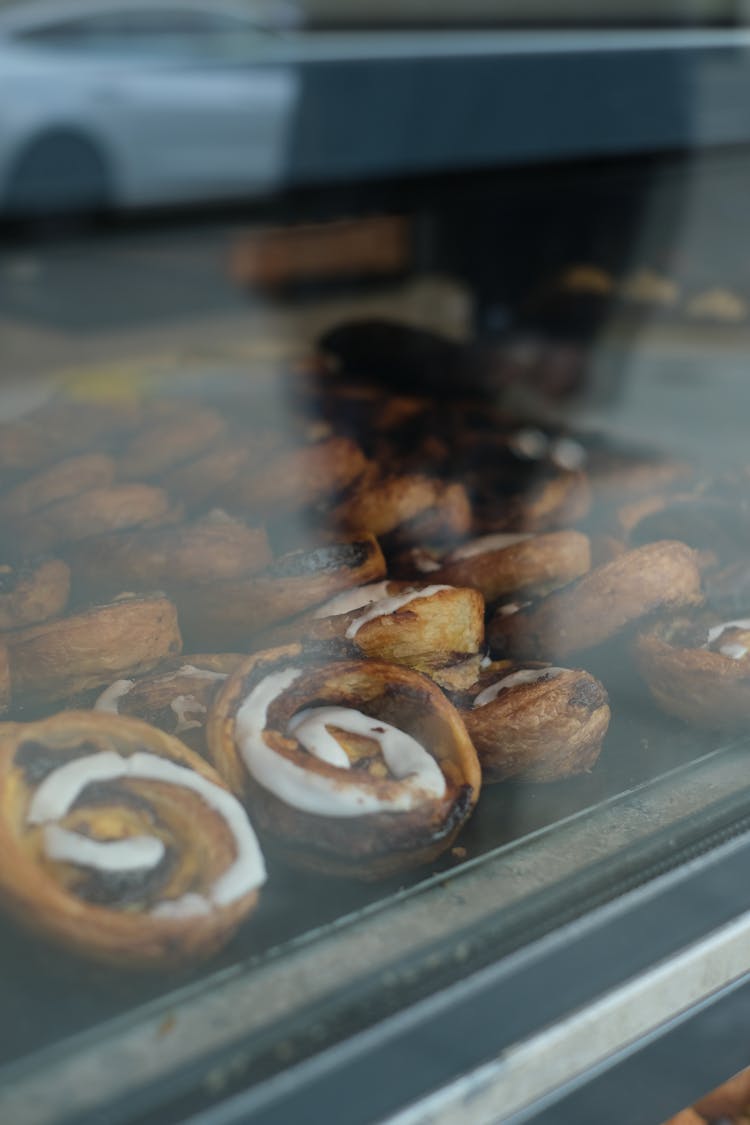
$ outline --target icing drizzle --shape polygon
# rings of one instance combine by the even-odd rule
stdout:
[[[567,669],[556,667],[549,667],[542,669],[523,669],[510,674],[484,689],[475,698],[472,705],[472,710],[483,706],[495,700],[500,693],[520,684],[535,682],[543,678],[554,679],[564,673]]]

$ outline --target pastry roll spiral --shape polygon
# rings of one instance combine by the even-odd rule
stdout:
[[[374,878],[425,863],[449,847],[476,802],[482,778],[476,754],[457,711],[432,681],[412,670],[375,660],[344,660],[318,664],[297,644],[252,655],[229,676],[209,715],[208,740],[212,759],[235,792],[241,793],[258,825],[290,863],[335,874]]]
[[[70,569],[63,560],[49,559],[15,568],[8,565],[0,566],[0,630],[10,630],[45,621],[62,612],[67,604],[70,591]]]
[[[460,699],[460,711],[478,754],[485,783],[512,779],[528,781],[555,781],[591,770],[599,756],[610,718],[607,693],[602,684],[587,672],[541,664],[520,665],[505,661],[490,664],[482,673],[474,688]]]
[[[246,813],[212,768],[175,739],[138,720],[75,710],[30,724],[5,724],[0,730],[0,845],[4,859],[0,871],[0,901],[21,923],[71,950],[120,967],[173,966],[185,960],[206,956],[221,946],[254,907],[265,876],[264,860]]]

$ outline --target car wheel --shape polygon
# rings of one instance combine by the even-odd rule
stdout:
[[[94,212],[104,210],[110,202],[111,187],[106,161],[95,143],[84,136],[69,131],[57,131],[36,138],[19,156],[9,175],[5,193],[5,209],[11,214],[24,216],[61,215],[79,212]]]

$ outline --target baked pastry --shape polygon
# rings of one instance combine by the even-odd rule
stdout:
[[[140,479],[157,476],[207,449],[225,430],[225,423],[220,414],[211,408],[180,402],[164,402],[152,408],[150,422],[141,427],[127,444],[117,461],[117,476],[124,480]]]
[[[732,729],[744,726],[750,718],[750,617],[724,621],[706,609],[693,614],[676,615],[640,634],[635,645],[636,666],[650,693],[661,709],[688,722],[711,729]]]
[[[97,535],[133,527],[153,525],[169,521],[173,516],[169,498],[164,490],[149,485],[133,483],[95,488],[74,496],[68,497],[16,521],[10,525],[14,539],[23,555],[29,555],[49,551],[68,543],[75,542]]]
[[[0,731],[0,902],[23,925],[79,954],[123,968],[167,967],[210,954],[223,945],[255,906],[265,875],[264,861],[247,815],[213,769],[179,741],[138,720],[75,710],[29,724],[5,724]]]
[[[271,565],[257,575],[226,582],[175,589],[174,596],[179,608],[181,626],[192,647],[206,650],[228,648],[246,648],[256,634],[323,602],[338,592],[385,577],[385,560],[373,535],[363,533],[358,536],[290,552],[277,558]]]
[[[488,637],[493,654],[519,659],[557,659],[595,646],[614,636],[627,626],[658,610],[662,612],[702,602],[701,579],[696,552],[678,541],[660,541],[625,553],[588,573],[574,583],[517,612],[508,612],[504,606],[495,613],[488,626]]]
[[[69,554],[77,582],[89,595],[102,591],[108,593],[122,589],[137,590],[169,589],[176,585],[218,582],[240,577],[261,570],[272,562],[265,529],[251,527],[217,510],[191,523],[148,529],[119,532],[90,539],[77,545]]]
[[[424,864],[449,847],[477,800],[482,777],[476,755],[457,711],[431,680],[410,669],[376,660],[348,660],[318,663],[295,644],[250,656],[228,679],[209,714],[208,739],[212,760],[235,792],[242,795],[259,828],[291,864],[335,874],[373,879]]]
[[[196,752],[206,755],[205,726],[209,707],[220,686],[228,676],[246,657],[241,654],[208,654],[204,655],[187,655],[168,661],[152,672],[137,679],[117,679],[94,702],[94,710],[139,718],[180,739]]]
[[[281,445],[282,435],[276,431],[265,429],[258,432],[253,431],[234,439],[223,440],[200,455],[178,465],[161,478],[161,485],[172,495],[183,501],[190,510],[196,510],[213,505],[219,492],[242,474],[252,471]]]
[[[11,703],[11,688],[9,654],[7,647],[4,643],[0,643],[0,715],[4,714],[10,707]]]
[[[543,664],[519,664],[504,661],[491,663],[483,669],[477,682],[468,693],[459,697],[458,706],[479,758],[485,783],[510,779],[545,782],[556,781],[591,770],[598,759],[610,719],[607,693],[602,684],[586,671],[561,668]]]
[[[727,563],[746,555],[750,547],[750,504],[744,499],[695,494],[675,494],[653,499],[650,511],[645,505],[637,516],[632,506],[619,514],[623,518],[630,516],[629,540],[634,545],[665,538],[679,539],[697,549],[711,552]]]
[[[590,547],[588,537],[576,531],[560,531],[534,535],[527,533],[499,533],[470,540],[442,558],[435,569],[429,568],[430,581],[474,588],[480,590],[488,604],[515,593],[541,595],[563,586],[588,571],[590,564]],[[426,565],[422,555],[421,566]]]
[[[327,516],[333,525],[352,531],[367,529],[379,538],[384,538],[389,545],[409,543],[439,542],[461,538],[467,534],[471,525],[471,508],[465,488],[461,485],[418,474],[411,474],[379,476],[376,470],[367,473],[352,491]]]
[[[67,604],[70,591],[70,569],[63,560],[49,559],[32,563],[16,568],[9,565],[0,566],[0,630],[11,630],[44,621],[62,612]]]
[[[314,642],[342,642],[360,655],[406,665],[426,673],[439,681],[444,670],[454,685],[459,678],[468,686],[475,678],[484,639],[484,601],[479,591],[445,585],[416,585],[403,582],[382,581],[347,590],[305,615],[266,633],[255,641],[255,648],[266,648],[295,641]]]
[[[175,606],[163,595],[141,596],[126,595],[109,604],[94,607],[67,617],[32,626],[7,635],[14,699],[20,701],[46,703],[69,699],[106,686],[115,679],[142,674],[182,650]]]
[[[4,519],[22,518],[50,504],[93,489],[110,485],[114,481],[115,465],[112,458],[98,452],[71,457],[29,477],[0,496],[0,516]]]
[[[508,480],[493,482],[490,477],[485,481],[474,500],[473,532],[480,535],[498,532],[542,532],[575,525],[587,516],[591,503],[590,485],[586,473],[578,470],[564,470],[541,466],[524,474],[515,469]]]

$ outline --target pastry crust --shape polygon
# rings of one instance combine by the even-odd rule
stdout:
[[[410,669],[374,660],[351,660],[319,663],[307,656],[298,644],[251,655],[228,679],[209,715],[208,739],[212,760],[233,789],[242,795],[258,826],[291,864],[338,875],[377,878],[427,863],[449,847],[476,803],[481,782],[479,763],[458,712],[431,680]],[[407,779],[399,781],[378,756],[376,734],[357,740],[346,726],[331,725],[352,766],[344,769],[308,752],[288,728],[293,716],[310,707],[341,707],[361,712],[385,738],[383,723],[418,741],[420,752],[443,785],[442,793],[419,789],[405,802]],[[291,763],[296,789],[283,799],[273,790],[276,769],[289,769],[284,763]],[[244,709],[253,704],[258,691],[273,695],[256,732]],[[260,783],[256,750],[271,762],[270,771]],[[275,695],[267,689],[270,683],[284,684]]]
[[[112,592],[124,589],[133,590],[169,589],[173,586],[219,582],[251,574],[269,565],[272,556],[264,528],[252,528],[222,512],[216,511],[192,523],[151,529],[120,532],[95,538],[80,544],[70,554],[77,581],[86,592]]]
[[[152,672],[137,679],[118,679],[102,692],[94,704],[94,711],[137,717],[175,737],[206,758],[205,725],[210,705],[227,676],[247,657],[243,654],[187,654],[167,661]]]
[[[632,550],[595,569],[571,585],[516,613],[497,612],[489,623],[488,638],[493,652],[500,656],[510,656],[520,659],[553,659],[594,647],[618,633],[626,626],[658,610],[669,610],[702,602],[701,579],[695,551],[678,541],[662,541]]]
[[[750,718],[750,625],[724,630],[713,643],[709,643],[709,630],[721,624],[721,619],[709,610],[692,614],[676,616],[639,635],[635,645],[636,666],[654,700],[663,711],[701,727],[712,729],[733,729],[745,726]]]
[[[117,476],[124,480],[140,479],[157,476],[166,472],[178,464],[196,456],[212,444],[225,429],[225,423],[220,414],[211,408],[182,403],[164,403],[162,411],[154,411],[155,417],[132,437],[117,462]]]
[[[478,534],[511,531],[543,532],[574,525],[586,517],[591,505],[591,493],[588,478],[583,471],[558,471],[551,475],[541,470],[523,491],[509,497],[494,494],[475,505],[473,531]]]
[[[110,485],[114,481],[115,465],[113,459],[103,454],[93,453],[69,458],[35,474],[6,492],[0,499],[0,516],[6,519],[22,518],[44,507],[69,497],[78,495],[91,489]]]
[[[561,531],[520,538],[511,535],[505,545],[493,536],[469,542],[447,556],[437,570],[430,572],[430,581],[474,588],[480,591],[487,602],[493,602],[507,595],[520,594],[545,594],[572,581],[588,571],[590,566],[590,546],[588,537],[578,531]]]
[[[70,569],[63,560],[50,559],[20,567],[0,566],[0,630],[11,630],[42,622],[62,612],[67,604],[70,592]]]
[[[584,670],[562,669],[542,664],[517,664],[501,660],[484,669],[472,690],[460,698],[459,708],[479,757],[485,783],[513,779],[526,781],[551,782],[590,771],[598,759],[610,719],[607,692],[599,681]]]
[[[120,969],[167,966],[209,955],[223,945],[256,904],[264,874],[263,861],[247,817],[214,770],[177,740],[137,720],[89,712],[67,712],[31,724],[5,724],[0,734],[0,846],[4,859],[0,872],[0,900],[21,924],[77,953]],[[55,786],[56,777],[77,768],[80,780],[77,800],[69,801]],[[252,868],[244,879],[232,883],[241,847]]]
[[[166,523],[172,516],[169,497],[163,489],[143,484],[122,484],[92,489],[75,496],[71,496],[13,523],[12,528],[22,551],[27,555],[49,551],[67,543],[76,542],[90,537],[128,528]]]
[[[182,628],[191,639],[192,647],[205,648],[248,647],[255,635],[279,622],[297,615],[342,591],[384,577],[385,561],[376,540],[369,533],[358,536],[282,555],[258,575],[232,581],[175,590]]]
[[[130,595],[105,605],[19,631],[7,636],[15,700],[45,703],[66,700],[110,684],[114,679],[142,674],[182,650],[175,606],[164,596],[137,597]]]
[[[400,542],[428,542],[459,538],[467,533],[471,522],[471,510],[466,492],[462,485],[452,484],[420,474],[387,475],[382,477],[374,470],[367,474],[351,493],[329,515],[333,524],[352,531],[366,529],[379,537],[387,536]]]
[[[9,654],[6,644],[0,642],[0,715],[4,714],[10,707],[11,703],[11,688]]]
[[[312,642],[344,642],[360,655],[406,665],[431,675],[445,670],[454,682],[461,671],[461,679],[472,675],[475,664],[468,659],[479,653],[484,641],[484,600],[478,591],[464,588],[385,581],[352,589],[304,616],[270,631],[256,640],[255,648],[268,648],[295,641]]]

